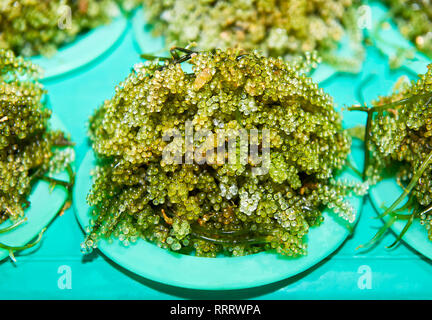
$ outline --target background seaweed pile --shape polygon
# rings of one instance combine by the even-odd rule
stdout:
[[[88,235],[82,246],[85,253],[97,247],[98,239],[117,237],[126,245],[142,237],[171,250],[185,252],[195,249],[199,256],[215,256],[218,251],[237,256],[275,248],[281,254],[294,256],[305,254],[304,236],[310,227],[322,223],[322,209],[329,208],[342,218],[352,223],[356,215],[344,198],[353,191],[362,195],[366,190],[364,185],[336,182],[333,178],[336,170],[343,167],[350,149],[350,137],[342,130],[340,116],[334,109],[332,99],[309,78],[303,74],[313,63],[314,57],[309,56],[291,64],[285,64],[281,59],[265,58],[256,54],[242,54],[235,50],[194,53],[184,49],[185,55],[173,54],[173,58],[161,65],[156,62],[138,65],[126,80],[118,85],[115,96],[100,107],[90,120],[90,139],[100,162],[94,174],[95,181],[87,200],[93,208],[94,219],[87,231]],[[250,158],[248,163],[178,164],[162,161],[162,155],[169,142],[162,140],[164,131],[176,128],[183,134],[178,144],[184,158],[186,151],[183,142],[187,119],[192,121],[194,130],[207,129],[214,132],[222,128],[231,130],[271,128],[270,142],[271,156],[268,174],[253,175],[250,169],[257,166]],[[201,141],[192,142],[203,153],[216,148]],[[185,73],[178,62],[188,60],[192,65],[193,73]]]
[[[408,229],[414,218],[420,218],[428,231],[429,237],[432,241],[432,217],[431,213],[432,195],[432,110],[430,106],[432,99],[432,65],[429,65],[427,73],[419,76],[417,81],[398,83],[392,95],[379,98],[369,110],[369,119],[367,127],[367,144],[369,152],[369,158],[366,175],[372,184],[385,176],[396,172],[399,184],[405,189],[402,195],[380,216],[391,215],[392,219],[407,219],[407,224],[403,234]],[[411,209],[413,214],[407,215],[400,214],[402,209]],[[400,208],[396,208],[407,197],[409,197],[407,203]]]
[[[328,1],[316,0],[182,0],[143,0],[145,12],[148,23],[154,27],[155,34],[166,36],[167,47],[174,46],[185,46],[195,42],[197,49],[208,50],[216,48],[223,49],[237,47],[250,51],[258,50],[260,54],[267,56],[290,58],[305,52],[317,51],[324,60],[345,69],[351,64],[360,59],[363,51],[360,45],[355,46],[358,57],[354,57],[348,61],[335,59],[332,50],[336,48],[343,36],[349,34],[354,43],[360,43],[363,35],[357,27],[356,16],[356,11],[359,1],[353,0],[332,0]]]
[[[432,57],[432,3],[428,0],[383,0],[389,7],[390,13],[394,18],[401,32],[406,38],[411,40],[414,45],[420,50],[427,54],[428,56]]]
[[[0,3],[0,48],[11,49],[17,54],[25,56],[30,56],[40,54],[49,56],[55,53],[58,47],[74,40],[77,35],[105,23],[109,22],[111,18],[119,13],[119,9],[114,0],[2,0]]]
[[[15,223],[23,220],[25,208],[32,204],[26,200],[34,183],[40,179],[45,179],[50,182],[61,184],[61,182],[46,176],[65,168],[73,159],[73,150],[69,147],[71,143],[64,136],[62,132],[50,130],[48,122],[52,113],[41,102],[44,91],[41,85],[37,82],[38,68],[34,65],[20,57],[15,57],[12,52],[0,48],[0,198],[0,224],[9,218]],[[70,187],[65,182],[63,186]]]

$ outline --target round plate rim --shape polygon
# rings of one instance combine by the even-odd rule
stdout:
[[[121,13],[108,24],[102,25],[83,34],[78,36],[74,41],[59,48],[57,52],[53,56],[49,58],[39,55],[28,58],[34,63],[41,67],[42,71],[41,81],[63,75],[85,66],[95,60],[113,47],[118,41],[124,33],[127,28],[127,20]]]

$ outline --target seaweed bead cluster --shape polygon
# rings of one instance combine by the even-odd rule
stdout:
[[[175,0],[143,0],[147,22],[153,26],[155,34],[166,36],[167,47],[176,46],[184,46],[195,43],[198,50],[223,49],[237,47],[246,50],[257,50],[265,56],[280,57],[288,59],[305,52],[317,51],[324,60],[337,64],[332,50],[337,48],[339,42],[345,35],[349,35],[353,41],[353,47],[357,47],[357,54],[361,55],[360,43],[362,36],[361,32],[357,26],[356,12],[359,2],[355,0],[332,0],[328,1],[316,0]],[[352,58],[348,64],[355,63]]]
[[[48,122],[52,112],[43,105],[42,99],[45,92],[42,86],[36,79],[40,72],[38,67],[20,57],[16,57],[12,51],[0,49],[0,224],[9,218],[13,223],[24,218],[24,209],[31,205],[27,199],[33,185],[37,181],[44,178],[49,179],[48,175],[63,169],[73,160],[74,156],[70,141],[64,135],[61,131],[50,130]],[[53,178],[50,182],[54,182]]]
[[[366,175],[372,184],[382,179],[384,169],[397,168],[396,173],[399,184],[404,188],[404,192],[395,204],[388,208],[384,214],[392,214],[395,218],[403,216],[397,215],[396,205],[400,203],[403,198],[409,196],[409,200],[405,207],[413,210],[412,218],[421,218],[421,223],[425,225],[429,233],[429,237],[432,241],[432,218],[429,208],[432,204],[432,119],[432,109],[430,105],[432,101],[432,65],[429,64],[427,73],[419,75],[418,80],[409,82],[399,82],[395,88],[395,92],[389,96],[381,97],[373,103],[370,125],[368,129],[369,143],[369,154],[370,158],[369,165],[366,169]]]
[[[96,110],[90,120],[89,135],[99,163],[93,172],[94,182],[87,199],[92,208],[93,216],[87,229],[87,236],[82,245],[83,252],[91,252],[100,240],[118,238],[125,246],[144,238],[163,248],[184,253],[194,252],[199,256],[213,257],[220,253],[237,256],[273,249],[284,255],[297,256],[305,254],[307,245],[304,238],[310,227],[319,225],[323,220],[322,209],[329,208],[346,221],[353,222],[356,214],[344,197],[354,192],[362,195],[367,189],[366,185],[334,180],[335,172],[344,166],[350,147],[350,138],[341,126],[341,118],[335,110],[332,98],[303,73],[316,61],[310,55],[289,65],[280,59],[266,58],[256,53],[246,53],[231,49],[226,51],[196,52],[183,49],[185,55],[172,54],[174,58],[137,64],[130,75],[116,87],[115,95]],[[189,152],[185,135],[190,122],[194,131],[207,130],[214,134],[221,128],[228,134],[215,143],[196,137],[189,142],[200,155],[227,143],[230,132],[241,129],[256,130],[260,133],[258,140],[249,142],[262,149],[264,128],[271,129],[269,137],[270,160],[267,172],[254,173],[253,169],[258,167],[257,162],[249,157],[246,163],[239,161],[242,146],[236,148],[236,162],[216,161],[208,163],[174,163],[163,158],[164,152],[174,145],[184,160]],[[165,142],[164,133],[177,129],[179,137]],[[188,74],[179,62],[189,59],[192,71]],[[225,150],[221,159],[226,159],[229,150]]]
[[[60,46],[71,42],[81,33],[85,32],[98,26],[109,22],[115,16],[119,14],[119,9],[114,0],[43,0],[39,1],[35,0],[2,0],[0,3],[0,48],[13,50],[18,55],[27,56],[31,56],[40,54],[48,56],[53,55]]]
[[[384,2],[389,6],[390,11],[396,22],[401,33],[414,44],[420,50],[424,52],[429,56],[432,56],[432,5],[430,1],[426,0],[385,0]]]

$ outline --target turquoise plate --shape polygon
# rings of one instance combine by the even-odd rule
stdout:
[[[109,24],[101,26],[78,36],[75,41],[60,48],[54,56],[49,58],[41,56],[36,56],[31,58],[32,62],[40,66],[44,71],[42,79],[52,78],[74,70],[91,62],[113,47],[125,30],[127,25],[127,20],[121,15]]]
[[[410,59],[406,58],[402,65],[404,67],[416,74],[424,74],[427,70],[427,65],[432,61],[426,55],[418,51],[414,45],[410,41],[403,37],[398,28],[390,16],[388,8],[383,4],[379,2],[372,2],[370,5],[372,22],[371,31],[371,38],[375,45],[382,53],[390,58],[396,57],[400,55],[399,49],[405,49],[413,52],[414,56]],[[384,28],[380,25],[384,22],[388,22],[388,28]]]
[[[142,6],[134,12],[132,19],[132,25],[135,36],[135,39],[142,53],[152,54],[156,55],[165,54],[166,49],[164,39],[163,37],[153,37],[149,28],[145,20],[145,16]],[[317,82],[322,82],[328,79],[340,71],[325,63],[321,63],[312,73],[312,78]],[[352,57],[354,54],[354,50],[348,37],[345,37],[341,40],[340,47],[334,54],[342,58]],[[360,65],[356,72],[360,72]]]
[[[0,235],[0,242],[10,246],[24,246],[37,236],[43,228],[47,227],[67,199],[67,191],[62,187],[55,187],[52,191],[48,182],[42,181],[38,181],[34,186],[28,199],[31,203],[30,207],[25,210],[25,215],[27,221],[11,231]],[[66,133],[66,129],[57,117],[52,115],[50,122],[52,129],[59,129]],[[54,178],[68,181],[69,177],[66,171],[53,175]],[[8,250],[0,249],[0,261],[9,256]],[[9,220],[0,225],[0,229],[7,227],[11,225]]]
[[[266,252],[240,257],[227,257],[205,258],[179,254],[160,248],[149,242],[142,240],[128,247],[123,246],[117,239],[110,243],[105,240],[100,241],[98,247],[103,254],[121,266],[143,277],[166,284],[186,288],[210,290],[220,290],[248,288],[267,284],[288,278],[304,271],[321,261],[337,249],[350,234],[345,223],[327,210],[323,214],[325,219],[322,225],[310,229],[307,240],[308,248],[308,255],[298,258],[287,258],[271,252]],[[89,207],[86,201],[86,197],[92,185],[92,179],[89,173],[95,166],[95,160],[92,149],[86,155],[78,171],[74,193],[74,203],[78,221],[83,229],[88,226],[91,216]],[[362,202],[362,197],[353,197],[349,199],[357,214],[356,223],[361,212]],[[359,181],[351,169],[347,169],[339,177]],[[358,148],[353,150],[354,158],[361,157],[362,152]]]
[[[403,190],[397,183],[396,178],[394,177],[384,179],[370,190],[370,198],[376,210],[381,213],[384,211],[383,206],[388,207],[399,197]],[[428,258],[432,260],[432,243],[428,238],[428,234],[425,226],[422,226],[419,219],[415,219],[410,227],[403,237],[402,240],[414,249]],[[392,224],[391,229],[398,235],[401,233],[407,221],[398,220]],[[382,219],[386,222],[391,218],[388,215]],[[405,210],[400,214],[410,214],[410,210]]]

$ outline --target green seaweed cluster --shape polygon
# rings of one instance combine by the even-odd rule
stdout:
[[[416,218],[426,227],[430,240],[432,240],[432,182],[431,178],[432,172],[432,109],[430,105],[432,101],[432,63],[426,73],[419,75],[418,81],[399,81],[395,87],[394,93],[388,96],[384,96],[373,102],[373,106],[369,108],[365,107],[352,107],[351,110],[360,110],[368,112],[368,118],[365,133],[366,152],[364,177],[369,180],[369,184],[373,184],[385,177],[396,175],[399,185],[403,188],[403,192],[394,203],[383,212],[379,217],[390,216],[388,222],[366,246],[369,246],[376,242],[396,219],[403,219],[407,220],[406,226],[393,245],[399,242],[402,237]],[[401,212],[407,209],[412,210],[412,214],[402,214]],[[407,203],[402,202],[408,198]]]
[[[383,0],[389,6],[391,15],[393,16],[398,26],[401,33],[408,39],[412,41],[418,49],[432,57],[432,3],[428,0]]]
[[[48,122],[51,116],[51,111],[44,106],[42,99],[45,92],[41,84],[36,80],[40,71],[38,67],[20,57],[16,57],[12,51],[0,49],[0,225],[7,220],[12,221],[12,226],[0,229],[0,234],[9,231],[25,221],[24,211],[30,204],[27,199],[35,182],[42,179],[54,184],[59,184],[71,189],[70,183],[55,180],[49,176],[67,167],[74,157],[70,142],[61,131],[50,130]],[[71,204],[68,200],[60,211],[65,209]],[[12,249],[0,243],[1,248]]]
[[[115,16],[119,14],[119,8],[114,0],[2,0],[0,3],[0,48],[13,50],[17,55],[30,56],[41,54],[47,56],[53,55],[59,47],[71,42],[81,33],[85,32],[98,26],[107,23]]]
[[[98,108],[90,120],[89,135],[98,160],[94,174],[94,182],[87,199],[92,208],[93,217],[82,245],[83,252],[91,252],[100,240],[118,238],[125,246],[144,238],[164,248],[183,253],[195,252],[198,256],[214,257],[219,253],[237,256],[273,249],[282,255],[297,256],[306,254],[305,236],[310,228],[319,225],[323,220],[322,210],[328,208],[349,225],[355,220],[355,212],[345,197],[354,194],[365,194],[367,184],[335,180],[335,173],[345,165],[352,140],[342,128],[340,115],[336,112],[332,98],[305,74],[316,62],[316,56],[309,55],[290,63],[235,49],[197,52],[174,47],[171,58],[163,58],[136,65],[130,75],[116,87],[115,95]],[[262,152],[261,162],[246,152],[246,162],[241,161],[243,147],[241,142],[230,149],[229,142],[241,129],[251,133],[247,149],[255,147]],[[209,135],[187,138],[188,123],[195,132],[207,131]],[[164,157],[166,150],[179,156],[180,162]],[[269,151],[269,161],[266,165],[267,170],[253,170],[264,167],[264,150]],[[200,162],[196,156],[210,155],[211,161]],[[186,162],[191,150],[195,152],[195,161]],[[178,132],[178,136],[165,139],[166,132]],[[229,150],[234,150],[235,160],[228,162]],[[191,64],[191,73],[184,70],[186,60]],[[259,133],[256,139],[252,138],[252,130]],[[223,131],[222,138],[211,139]],[[264,131],[270,129],[266,141]]]
[[[332,0],[328,1],[318,0],[143,0],[145,13],[148,23],[153,25],[155,34],[165,36],[167,47],[176,46],[186,46],[194,42],[198,50],[224,49],[236,47],[249,51],[257,49],[261,55],[289,59],[305,52],[317,51],[323,60],[344,69],[352,69],[362,58],[363,51],[361,47],[362,33],[357,26],[357,8],[360,1],[354,0]],[[350,37],[355,48],[357,57],[348,58],[343,60],[335,57],[334,50],[338,47],[338,43],[345,35]]]

